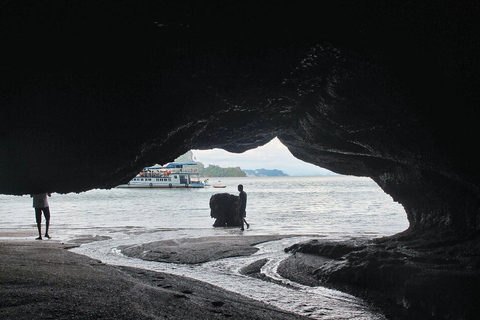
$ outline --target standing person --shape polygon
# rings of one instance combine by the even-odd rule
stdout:
[[[241,229],[243,232],[244,228],[244,222],[246,225],[248,230],[249,226],[249,225],[246,220],[246,210],[247,196],[246,192],[243,191],[243,185],[239,184],[241,185],[238,185],[238,191],[240,192],[239,197],[238,214],[242,224]]]
[[[50,239],[49,232],[50,216],[49,203],[48,205],[47,195],[51,198],[51,193],[42,193],[40,194],[34,194],[30,196],[33,197],[33,206],[35,210],[36,221],[38,230],[39,236],[36,240],[42,240],[41,230],[42,210],[45,217],[46,225],[45,238]]]

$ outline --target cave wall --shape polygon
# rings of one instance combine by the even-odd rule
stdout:
[[[405,207],[411,226],[409,231],[416,236],[432,234],[475,235],[479,229],[479,177],[474,140],[478,133],[478,64],[479,48],[477,38],[479,5],[472,1],[422,1],[333,1],[290,3],[237,1],[155,2],[41,2],[15,1],[1,3],[0,31],[4,49],[0,72],[1,117],[0,122],[0,194],[23,194],[42,192],[79,192],[94,188],[111,188],[130,179],[144,166],[155,163],[166,163],[191,148],[222,148],[234,152],[241,152],[263,144],[276,136],[300,159],[340,173],[372,177],[384,190]]]

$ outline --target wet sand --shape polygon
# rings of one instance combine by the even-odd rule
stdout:
[[[93,259],[68,251],[73,245],[52,241],[16,240],[12,241],[2,240],[0,244],[0,281],[2,289],[0,293],[0,319],[35,319],[40,318],[63,319],[215,319],[305,319],[305,317],[287,313],[265,304],[196,280],[178,276],[132,268],[110,266]],[[212,244],[207,241],[205,245],[201,245],[205,254],[209,254],[207,249]],[[239,246],[239,254],[246,254],[244,246]],[[184,247],[179,252],[187,252]],[[0,233],[4,240],[5,234]]]

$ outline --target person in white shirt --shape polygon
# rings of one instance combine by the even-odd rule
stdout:
[[[51,193],[42,193],[40,194],[34,194],[30,196],[33,197],[33,206],[35,210],[36,221],[38,230],[39,236],[36,240],[42,240],[41,230],[42,214],[42,210],[45,217],[46,225],[45,238],[50,239],[49,232],[50,216],[49,203],[48,205],[47,195],[51,198]]]

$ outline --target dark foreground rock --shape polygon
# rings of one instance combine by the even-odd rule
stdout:
[[[238,211],[237,210],[239,197],[231,194],[226,193],[214,194],[210,199],[211,217],[216,219],[213,227],[226,227],[242,226],[241,221],[238,215]]]
[[[267,236],[241,236],[237,237],[231,236],[204,237],[200,238],[186,238],[158,241],[144,244],[128,246],[121,246],[122,253],[128,256],[150,261],[165,262],[187,264],[194,264],[217,260],[222,258],[251,255],[259,250],[253,246],[262,242],[278,240],[286,237],[284,236]]]
[[[290,314],[261,303],[201,282],[177,276],[132,268],[116,267],[103,264],[99,261],[67,251],[60,243],[33,242],[11,243],[1,242],[0,247],[0,281],[1,285],[0,296],[0,318],[5,320],[12,319],[177,319],[185,320],[226,318],[235,319],[306,319],[299,316]]]
[[[309,285],[325,285],[355,294],[382,308],[389,319],[480,319],[480,306],[477,301],[480,294],[480,258],[478,254],[478,242],[437,244],[429,246],[422,242],[403,241],[398,237],[379,239],[367,242],[344,242],[334,243],[315,241],[293,245],[285,250],[293,253],[292,257],[283,262],[277,271],[285,277]]]

